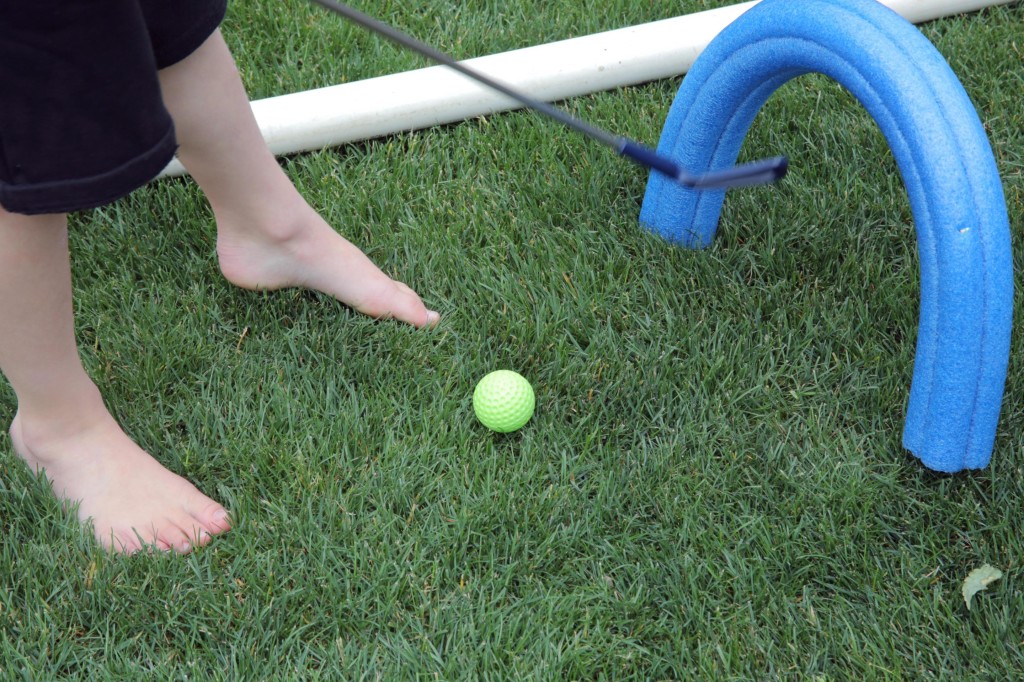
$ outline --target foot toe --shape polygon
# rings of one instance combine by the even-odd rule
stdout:
[[[428,328],[434,326],[440,320],[440,316],[437,312],[427,309],[419,295],[412,289],[403,283],[395,281],[395,295],[390,299],[391,308],[388,316],[410,324],[418,328]]]
[[[187,553],[191,548],[192,544],[189,536],[184,529],[172,524],[167,524],[169,525],[160,531],[154,541],[154,546],[164,551],[172,551],[178,553]]]
[[[227,531],[231,528],[230,515],[223,507],[216,503],[211,501],[198,514],[194,514],[194,518],[200,527],[200,530],[210,536],[216,535]]]
[[[112,529],[110,536],[106,538],[101,538],[101,543],[107,550],[117,554],[123,554],[130,555],[135,554],[143,550],[144,546],[142,541],[138,534],[132,529]]]

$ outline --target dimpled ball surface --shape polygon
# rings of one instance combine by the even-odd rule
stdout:
[[[473,406],[475,414],[482,424],[493,431],[505,433],[514,431],[522,427],[532,417],[535,406],[535,396],[531,385],[521,374],[508,370],[499,370],[490,373],[481,379],[473,392]]]

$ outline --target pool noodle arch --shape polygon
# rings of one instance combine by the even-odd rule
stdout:
[[[698,59],[682,84],[666,120],[658,149],[693,172],[729,166],[736,161],[742,142],[759,109],[775,90],[794,77],[811,72],[826,74],[851,91],[875,119],[891,148],[906,186],[916,226],[921,278],[921,297],[917,347],[902,444],[931,469],[947,472],[986,467],[991,457],[1008,366],[1013,290],[1009,225],[1001,181],[985,131],[965,90],[939,52],[912,24],[873,0],[764,0],[725,29]],[[653,172],[647,186],[640,218],[641,224],[671,241],[695,248],[708,246],[716,230],[726,192],[689,190]]]

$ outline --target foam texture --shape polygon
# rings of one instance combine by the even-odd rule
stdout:
[[[1008,366],[1013,294],[1012,263],[1008,217],[1000,178],[985,131],[965,90],[940,53],[913,25],[874,0],[763,0],[719,34],[693,65],[674,100],[657,150],[695,173],[732,166],[755,115],[771,94],[790,79],[809,72],[823,73],[847,88],[875,119],[891,148],[909,196],[916,227],[921,279],[921,295],[917,346],[902,444],[931,469],[948,472],[987,467],[991,457]],[[650,174],[639,222],[668,240],[696,249],[709,245],[715,233],[726,192],[689,190],[657,173]]]

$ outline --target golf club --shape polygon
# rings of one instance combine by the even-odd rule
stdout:
[[[378,20],[335,0],[310,0],[363,27],[452,69],[507,96],[525,106],[550,117],[579,132],[615,150],[618,154],[667,176],[684,186],[696,189],[721,189],[743,187],[770,183],[781,179],[788,171],[788,159],[783,156],[748,163],[721,170],[698,174],[689,173],[672,160],[637,142],[613,134],[575,117],[545,102],[535,99],[457,61],[452,57]]]

